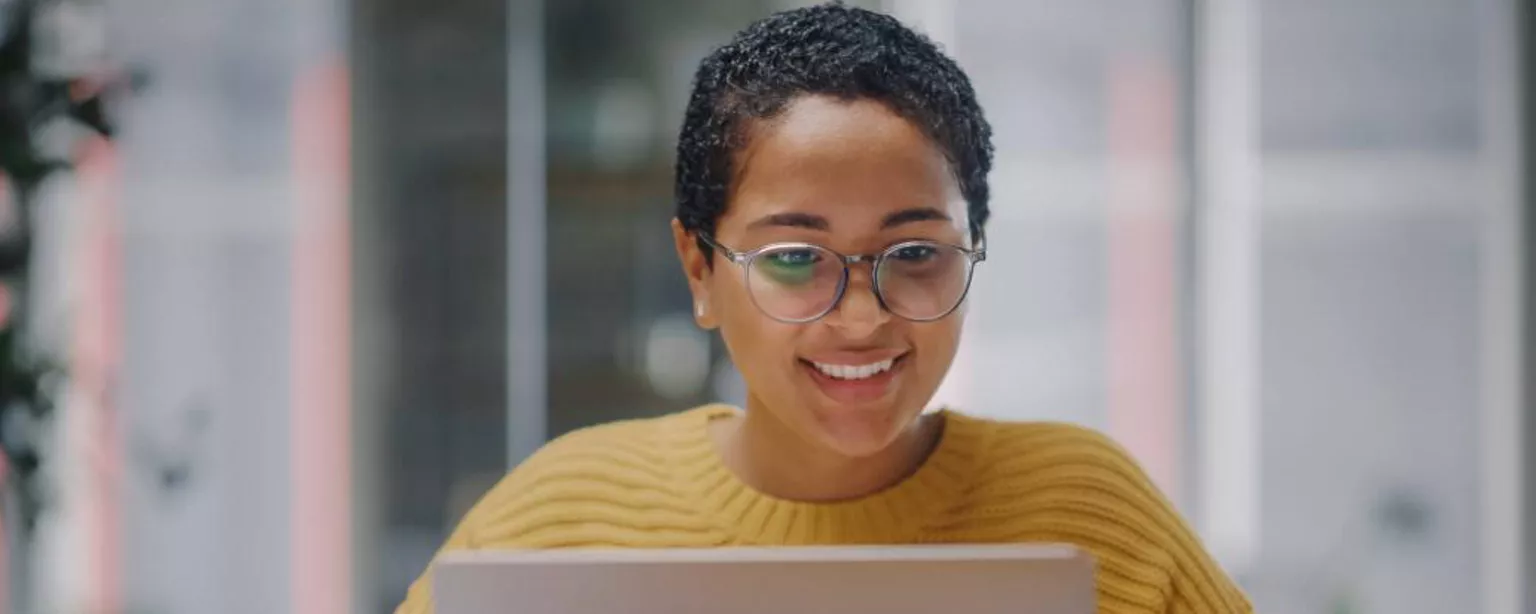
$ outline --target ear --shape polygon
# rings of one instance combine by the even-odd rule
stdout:
[[[693,312],[696,323],[703,329],[713,329],[717,327],[716,311],[711,301],[710,287],[712,271],[709,265],[712,255],[700,248],[694,236],[685,229],[679,220],[674,218],[671,223],[675,246],[693,298]]]

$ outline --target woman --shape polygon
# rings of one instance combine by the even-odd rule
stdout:
[[[996,422],[949,411],[923,413],[958,350],[971,272],[984,258],[991,134],[966,75],[932,44],[887,16],[834,4],[779,13],[752,25],[702,61],[678,143],[674,240],[695,301],[696,323],[719,331],[750,392],[745,410],[711,405],[660,418],[616,423],[575,432],[551,443],[512,472],[469,512],[443,549],[1017,542],[1067,542],[1089,549],[1097,557],[1100,612],[1213,614],[1252,611],[1245,597],[1214,563],[1170,505],[1122,450],[1094,431],[1060,424]],[[431,609],[426,577],[415,584],[399,612],[417,614]]]

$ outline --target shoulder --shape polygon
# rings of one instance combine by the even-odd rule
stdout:
[[[1165,525],[1171,504],[1134,457],[1110,436],[1086,426],[1057,422],[991,422],[991,435],[983,457],[981,474],[988,489],[996,496],[1039,504],[1053,503],[1096,509],[1122,523],[1151,527]]]
[[[1095,516],[1118,526],[1146,532],[1148,538],[1169,526],[1173,510],[1170,503],[1141,466],[1127,450],[1106,434],[1085,426],[1055,422],[992,422],[989,441],[981,460],[981,493],[996,504],[1007,506],[1016,505],[1036,510],[1093,510]]]
[[[1060,422],[1022,422],[993,420],[970,417],[960,417],[986,432],[985,445],[980,454],[980,462],[1000,478],[1017,473],[1037,473],[1043,471],[1066,471],[1083,476],[1117,477],[1139,481],[1144,480],[1144,472],[1128,452],[1109,436],[1086,426]]]
[[[653,418],[625,420],[575,430],[552,440],[503,477],[476,505],[462,522],[469,547],[485,547],[520,543],[535,533],[569,521],[578,511],[602,514],[607,509],[622,517],[627,508],[656,505],[669,491],[673,479],[667,473],[666,451],[669,438],[680,422],[696,417],[697,409]]]
[[[661,440],[670,425],[689,412],[658,417],[617,421],[581,428],[552,439],[514,469],[513,473],[538,473],[559,470],[574,461],[598,461],[619,466],[635,462],[647,462],[646,457],[663,448]]]
[[[663,465],[672,437],[692,420],[699,419],[700,413],[710,410],[706,407],[650,418],[632,419],[606,423],[575,430],[551,440],[510,472],[503,481],[506,485],[526,488],[538,483],[553,480],[620,480],[639,478],[634,472],[654,473]]]
[[[1173,537],[1169,530],[1181,527],[1171,504],[1127,451],[1107,435],[1085,426],[1052,422],[1008,422],[983,420],[989,433],[978,461],[971,503],[989,509],[1010,510],[1019,523],[1032,526],[1034,521],[1073,526],[1073,541],[1095,542],[1110,539],[1138,550],[1157,551]]]
[[[1052,422],[1006,422],[964,417],[989,433],[980,455],[974,505],[991,510],[1003,510],[1022,534],[1044,541],[1063,541],[1084,547],[1093,552],[1101,567],[1101,580],[1146,592],[1149,600],[1175,599],[1191,605],[1190,612],[1251,612],[1247,599],[1205,549],[1200,539],[1133,457],[1111,437],[1085,426]]]

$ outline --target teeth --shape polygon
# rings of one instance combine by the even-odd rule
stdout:
[[[896,360],[892,359],[865,365],[839,365],[819,363],[812,363],[820,372],[832,378],[850,380],[866,379],[889,370]]]

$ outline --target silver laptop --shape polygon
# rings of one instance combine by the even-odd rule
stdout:
[[[1094,563],[1089,555],[1073,547],[1048,545],[734,548],[667,550],[570,550],[461,552],[446,554],[433,567],[436,614],[1089,614],[1095,613]]]

